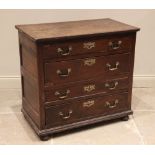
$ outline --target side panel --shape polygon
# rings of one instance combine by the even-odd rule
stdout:
[[[27,36],[22,33],[19,33],[19,38],[20,56],[21,71],[22,87],[22,107],[23,109],[36,125],[39,129],[40,127],[40,114],[39,97],[39,92],[38,69],[37,62],[38,64],[37,55],[37,49],[35,43],[28,39]]]

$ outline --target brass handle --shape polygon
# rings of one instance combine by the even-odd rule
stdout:
[[[83,103],[83,107],[90,107],[94,105],[95,103],[95,101],[94,100],[90,100],[88,101]]]
[[[66,119],[70,118],[71,115],[73,111],[71,110],[70,109],[67,116],[66,116],[61,112],[59,112],[59,115],[62,116],[62,119]]]
[[[72,47],[70,46],[66,49],[58,48],[57,51],[59,53],[63,56],[66,56],[70,54],[72,50]]]
[[[117,70],[119,65],[121,64],[117,61],[115,65],[116,66],[112,68],[110,63],[107,63],[106,65],[110,71],[112,71]]]
[[[114,86],[110,86],[110,84],[109,83],[105,83],[105,87],[111,90],[114,90],[118,84],[117,80],[115,83],[114,81]]]
[[[71,71],[71,68],[70,68],[63,70],[59,70],[58,68],[57,73],[60,77],[68,77]]]
[[[95,84],[91,84],[93,85],[88,85],[83,87],[84,91],[86,92],[90,92],[94,90],[95,90]]]
[[[114,50],[115,50],[119,49],[121,44],[122,44],[122,41],[120,39],[119,41],[115,42],[117,41],[111,41],[109,42],[109,46]]]
[[[83,43],[83,48],[85,48],[89,50],[93,48],[95,48],[95,42],[86,42],[88,43]]]
[[[55,96],[59,96],[59,99],[63,99],[67,98],[69,93],[70,93],[70,90],[67,89],[65,92],[61,92],[57,91],[55,92]]]
[[[96,63],[96,59],[94,58],[88,58],[84,60],[84,65],[87,66],[91,66],[95,64]]]
[[[115,103],[111,103],[108,101],[106,101],[106,106],[108,106],[110,108],[115,108],[119,102],[117,98],[114,102]]]

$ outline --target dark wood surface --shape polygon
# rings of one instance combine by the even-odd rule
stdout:
[[[52,85],[54,85],[66,83],[77,81],[80,81],[95,78],[93,77],[104,76],[108,77],[111,76],[116,76],[129,72],[130,68],[129,65],[130,67],[129,56],[130,56],[127,52],[127,54],[105,56],[97,57],[88,57],[84,59],[79,59],[67,61],[63,61],[57,62],[52,61],[51,63],[45,63],[45,83],[49,83]],[[85,64],[86,61],[91,61],[89,60],[93,60],[96,62],[90,66]],[[61,74],[57,73],[57,71],[63,72]],[[107,64],[111,65],[111,67],[109,66],[107,66]],[[111,69],[115,68],[114,69],[116,70],[109,70]],[[119,63],[117,69],[117,63]],[[79,75],[80,73],[80,77]]]
[[[42,40],[55,39],[67,37],[80,36],[96,34],[101,34],[117,32],[135,31],[139,30],[139,28],[122,23],[108,18],[106,19],[102,19],[88,20],[78,21],[62,22],[54,23],[38,24],[18,25],[16,25],[16,27],[19,31],[24,33],[29,36],[29,37],[35,41]]]
[[[105,78],[103,77],[93,79],[82,82],[78,82],[69,84],[59,85],[54,87],[46,87],[45,90],[45,102],[49,102],[53,101],[69,99],[74,97],[83,96],[94,94],[103,93],[107,94],[108,93],[116,93],[120,91],[118,90],[124,90],[128,91],[128,85],[129,81],[128,77],[117,78],[105,80]]]
[[[123,94],[118,94],[106,96],[93,97],[86,97],[82,99],[77,99],[70,101],[61,101],[55,106],[50,107],[46,107],[45,114],[46,112],[46,127],[48,128],[51,126],[57,126],[66,124],[74,122],[95,117],[102,115],[107,115],[124,111],[125,110],[130,110],[128,104],[128,93],[121,93]],[[109,105],[107,104],[108,102],[109,104]],[[115,102],[118,101],[117,103]]]
[[[29,115],[38,127],[40,128],[40,123],[41,119],[40,114],[39,93],[38,73],[37,60],[37,54],[36,45],[24,35],[19,33],[19,46],[20,58],[21,72],[22,96],[22,105],[25,110]]]
[[[133,74],[135,49],[136,33],[139,29],[110,19],[103,19],[101,20],[83,21],[62,23],[16,26],[19,31],[19,46],[20,56],[22,92],[22,110],[25,117],[40,137],[47,139],[49,134],[98,122],[105,120],[124,117],[132,113],[131,107]],[[35,41],[43,41],[41,42],[33,42]]]
[[[41,139],[42,140],[46,139],[46,137],[50,137],[47,140],[52,136],[50,135],[54,135],[52,134],[63,132],[72,130],[72,131],[77,128],[79,128],[79,130],[84,129],[85,129],[85,127],[89,127],[92,126],[96,127],[98,125],[96,124],[100,125],[100,124],[98,123],[102,123],[101,125],[103,125],[103,122],[104,123],[108,121],[110,123],[109,119],[110,120],[112,121],[118,119],[124,120],[122,119],[129,117],[127,116],[133,114],[133,111],[129,110],[130,111],[125,111],[117,113],[104,116],[100,116],[98,117],[92,118],[85,120],[68,124],[58,126],[46,129],[45,128],[41,130],[38,128],[30,116],[26,113],[24,109],[22,109],[23,114],[25,118],[29,123],[31,126]],[[87,129],[89,128],[86,128]]]
[[[114,35],[103,37],[99,37],[95,38],[95,37],[84,39],[75,39],[67,41],[65,40],[66,41],[55,42],[44,44],[42,46],[43,55],[44,59],[65,58],[70,58],[71,56],[75,56],[83,54],[89,54],[87,53],[94,54],[98,53],[103,54],[112,54],[117,53],[121,51],[126,52],[131,50],[133,46],[133,41],[132,43],[133,37],[133,35],[131,34],[124,34],[122,35]],[[119,41],[123,41],[122,42],[117,49],[114,49],[110,44],[110,42],[115,44],[116,45]],[[90,45],[95,45],[88,49],[86,45]],[[62,52],[58,52],[58,49],[62,49],[63,50]],[[69,49],[69,48],[71,48],[70,52]]]

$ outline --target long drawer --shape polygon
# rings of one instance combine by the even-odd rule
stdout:
[[[64,41],[65,42],[61,41],[42,45],[43,57],[48,59],[51,58],[62,58],[77,55],[81,54],[98,52],[110,54],[111,53],[116,53],[121,51],[125,52],[130,50],[133,48],[134,44],[134,40],[132,35],[112,35],[114,36],[106,37],[102,37],[94,39],[88,38],[90,39],[83,39]]]
[[[45,77],[44,75],[45,80],[45,84],[46,84],[50,83],[51,85],[68,83],[69,82],[73,82],[91,79],[95,77],[103,76],[110,77],[121,75],[130,71],[130,54],[128,53],[124,54],[119,54],[106,56],[96,57],[91,57],[80,59],[64,61],[56,61],[46,62],[45,65]]]
[[[69,123],[76,122],[78,121],[87,119],[103,115],[108,115],[120,112],[127,110],[129,110],[130,106],[128,102],[128,93],[123,93],[121,94],[117,94],[93,97],[87,98],[77,99],[70,101],[66,101],[59,102],[59,104],[55,106],[49,106],[45,108],[46,128],[51,127],[68,124]]]
[[[118,78],[105,80],[103,77],[99,77],[99,78],[87,81],[75,83],[65,85],[61,85],[53,88],[53,87],[46,88],[45,93],[45,102],[49,102],[54,101],[67,99],[75,97],[83,96],[88,95],[100,93],[112,93],[116,92],[120,90],[128,90],[128,87],[129,81],[128,77]]]

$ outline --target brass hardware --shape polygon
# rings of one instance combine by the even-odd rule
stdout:
[[[90,92],[94,90],[95,90],[95,85],[94,84],[92,85],[88,85],[83,87],[83,88],[85,92]]]
[[[61,70],[58,69],[56,73],[60,76],[63,77],[68,77],[71,71],[71,68],[67,68],[69,69]]]
[[[109,83],[105,83],[105,87],[109,89],[110,90],[114,90],[118,84],[118,81],[115,81],[114,84],[114,86],[110,86],[110,84]]]
[[[95,48],[95,42],[86,42],[88,43],[83,43],[83,48],[85,48],[89,50],[93,48]]]
[[[59,99],[63,99],[67,98],[69,93],[70,93],[70,90],[66,89],[68,90],[61,92],[57,91],[55,92],[55,96],[59,96]]]
[[[115,108],[119,102],[117,98],[114,102],[115,103],[111,103],[108,101],[106,102],[106,106],[108,106],[110,108]]]
[[[88,101],[87,101],[83,103],[83,107],[90,107],[94,105],[95,103],[95,101],[94,100],[90,100]]]
[[[115,65],[116,66],[112,68],[110,63],[107,63],[106,65],[110,71],[112,71],[117,70],[119,65],[121,64],[117,61]]]
[[[96,59],[94,58],[89,58],[84,60],[84,65],[91,66],[95,64],[96,63]]]
[[[73,111],[71,110],[70,109],[67,116],[63,116],[65,115],[61,112],[59,112],[59,115],[62,116],[62,119],[66,119],[70,118],[71,115]]]
[[[119,41],[115,42],[117,41],[113,41],[109,42],[109,46],[114,50],[119,49],[121,44],[122,44],[122,41],[120,39]]]
[[[63,56],[66,56],[70,54],[72,50],[72,47],[70,46],[69,45],[68,49],[66,49],[58,48],[57,51],[59,53]]]

